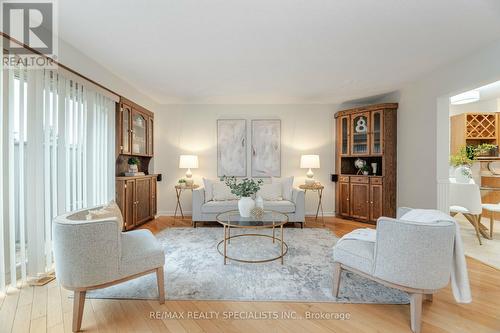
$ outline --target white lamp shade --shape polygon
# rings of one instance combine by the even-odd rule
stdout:
[[[300,164],[300,168],[307,168],[305,169],[313,168],[315,169],[320,168],[320,162],[319,155],[302,155],[301,158]]]
[[[198,168],[198,156],[196,155],[180,155],[179,164],[179,168],[182,169],[187,169],[191,168],[195,169]]]

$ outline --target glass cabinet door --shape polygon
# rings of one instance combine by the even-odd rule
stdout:
[[[349,155],[349,116],[344,116],[340,118],[340,123],[339,127],[340,133],[340,155]]]
[[[147,155],[147,147],[146,143],[147,137],[147,128],[148,122],[146,118],[141,113],[137,112],[133,112],[132,123],[132,154]]]
[[[351,153],[353,155],[365,155],[369,153],[369,113],[364,113],[356,115],[352,115],[351,118]]]
[[[371,154],[382,154],[383,150],[383,142],[382,138],[383,128],[383,115],[381,111],[376,111],[372,112],[372,127],[371,150]]]
[[[153,146],[153,140],[154,136],[153,129],[154,131],[153,122],[154,122],[153,118],[149,118],[148,133],[148,154],[149,156],[153,156],[154,155]]]
[[[130,141],[131,125],[130,127],[131,119],[131,109],[129,106],[125,105],[122,104],[121,113],[122,120],[121,137],[121,153],[125,154],[129,154],[130,152]]]

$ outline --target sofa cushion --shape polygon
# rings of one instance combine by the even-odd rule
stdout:
[[[262,184],[259,191],[258,190],[257,195],[262,197],[265,200],[279,201],[283,199],[282,194],[282,187],[281,183],[270,183],[266,184]]]
[[[266,201],[265,199],[264,204],[264,209],[277,211],[283,213],[291,213],[295,212],[295,204],[292,202],[287,200],[271,201]]]
[[[373,269],[374,251],[375,243],[373,242],[359,240],[345,239],[336,244],[333,249],[333,257],[335,262],[338,262],[359,270],[363,272],[371,274]]]
[[[232,193],[231,194],[231,190],[225,183],[221,182],[215,182],[217,183],[213,183],[213,200],[216,201],[236,200],[237,196]]]
[[[201,209],[202,213],[221,213],[227,211],[234,210],[238,210],[238,200],[228,200],[226,201],[211,201],[206,203],[202,205]],[[277,211],[283,213],[295,213],[295,207],[294,203],[286,200],[274,201],[268,201],[264,200],[264,209],[272,210]]]
[[[201,209],[202,213],[221,213],[227,211],[233,210],[237,210],[238,208],[237,203],[238,205],[238,200],[227,200],[225,201],[209,201],[202,205]]]

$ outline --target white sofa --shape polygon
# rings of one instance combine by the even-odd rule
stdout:
[[[216,201],[213,200],[205,201],[205,189],[202,187],[193,191],[192,204],[192,216],[193,226],[196,227],[196,222],[211,221],[216,221],[217,214],[227,211],[239,209],[237,206],[238,200]],[[272,210],[287,214],[290,222],[300,223],[302,228],[305,222],[305,194],[303,190],[297,188],[293,188],[291,201],[287,200],[271,201],[264,200],[264,209]]]

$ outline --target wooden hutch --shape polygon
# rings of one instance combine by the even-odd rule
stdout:
[[[335,114],[336,122],[336,174],[338,174],[338,181],[336,185],[336,215],[343,218],[352,218],[360,221],[374,223],[381,216],[395,217],[396,211],[396,173],[397,169],[396,162],[397,117],[396,112],[398,107],[398,103],[385,103],[340,111]],[[369,175],[362,175],[355,166],[356,159],[364,160],[369,168]],[[372,163],[377,163],[376,173],[373,172]]]
[[[156,196],[157,188],[157,175],[152,174],[148,174],[149,164],[151,159],[154,155],[154,150],[153,146],[154,138],[154,114],[148,110],[122,97],[117,105],[116,116],[116,201],[121,210],[124,220],[124,230],[129,230],[154,218],[157,212],[157,200]],[[135,157],[139,160],[138,171],[144,172],[145,176],[124,176],[128,169],[128,158]]]

